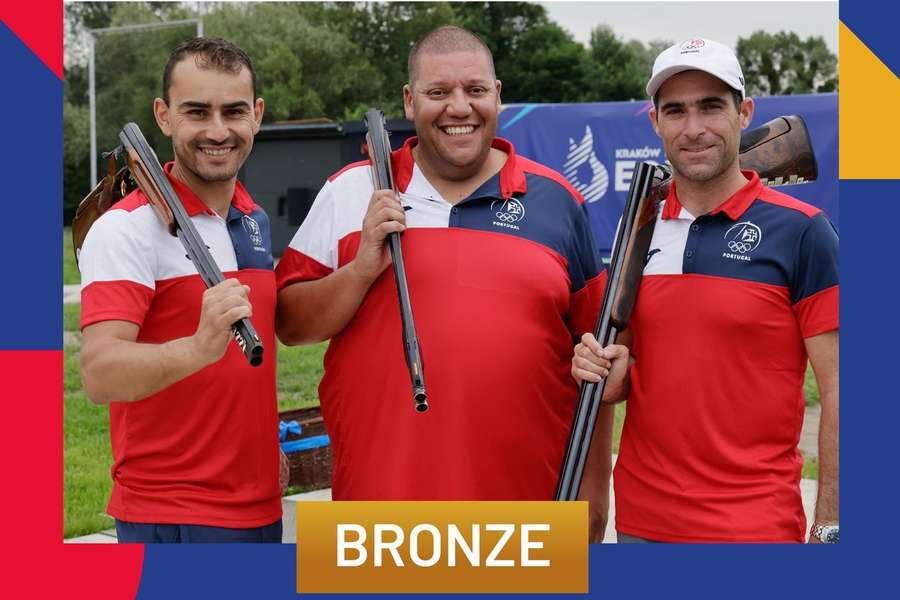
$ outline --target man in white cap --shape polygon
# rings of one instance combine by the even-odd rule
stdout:
[[[820,392],[819,487],[815,521],[810,528],[810,542],[838,541],[838,237],[832,224],[820,210],[762,185],[756,172],[740,170],[738,156],[741,130],[750,124],[755,104],[744,94],[744,80],[738,60],[729,48],[711,40],[693,39],[666,49],[656,59],[646,92],[654,101],[649,120],[662,140],[675,180],[659,212],[632,321],[626,337],[634,362],[630,372],[631,389],[615,476],[616,522],[619,542],[803,542],[807,530],[799,487],[803,458],[797,447],[804,414],[803,382],[808,360],[812,365]],[[577,346],[572,371],[576,379],[596,379],[593,352],[599,348],[590,335]]]

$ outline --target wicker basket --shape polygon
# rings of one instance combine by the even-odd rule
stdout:
[[[293,452],[287,454],[290,465],[290,486],[311,489],[323,489],[331,487],[332,457],[331,445]],[[285,422],[296,421],[301,425],[301,435],[297,436],[289,432],[286,441],[306,438],[326,434],[326,430],[319,406],[306,408],[290,410],[279,413],[280,420]]]

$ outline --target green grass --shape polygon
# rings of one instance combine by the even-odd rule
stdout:
[[[80,331],[80,304],[63,304],[63,331],[76,332]]]
[[[619,450],[621,436],[625,415],[627,402],[623,402],[616,405],[615,412],[615,419],[613,433],[613,454],[618,454]]]
[[[94,406],[81,391],[81,382],[79,370],[79,350],[77,346],[67,346],[64,351],[64,536],[69,537],[87,534],[114,526],[114,521],[103,514],[111,490],[112,482],[109,472],[112,461],[108,425],[108,413],[105,407]]]
[[[79,370],[79,347],[75,344],[64,348],[64,538],[79,536],[114,527],[114,520],[103,514],[113,485],[109,472],[112,462],[109,435],[108,409],[104,406],[96,406],[83,394]],[[317,387],[322,374],[322,358],[328,343],[312,346],[288,347],[278,344],[278,399],[279,411],[318,404]],[[64,323],[67,331],[77,331],[80,305],[64,305]],[[290,488],[286,493],[298,493],[305,490]]]
[[[804,387],[805,400],[807,406],[817,406],[820,402],[820,396],[813,370],[810,364],[808,364],[805,376]]]
[[[63,284],[80,284],[80,273],[76,265],[73,249],[72,236],[70,227],[65,227],[63,231]]]
[[[300,346],[288,347],[279,343],[278,350],[277,384],[279,411],[317,405],[319,404],[317,389],[323,374],[323,357],[328,344],[324,342],[313,346]]]
[[[802,477],[805,479],[812,479],[817,480],[818,476],[819,466],[817,457],[805,457],[802,472]]]

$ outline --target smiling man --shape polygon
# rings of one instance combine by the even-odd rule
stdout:
[[[253,65],[241,49],[220,38],[197,38],[181,44],[171,55],[163,76],[163,95],[154,101],[154,114],[161,131],[172,140],[176,160],[164,166],[167,176],[227,280],[207,290],[179,240],[170,234],[139,190],[126,197],[93,224],[79,255],[82,274],[82,378],[86,393],[96,404],[109,404],[113,489],[107,512],[115,518],[119,542],[281,542],[281,515],[274,351],[261,367],[252,368],[232,339],[231,325],[240,318],[251,317],[265,347],[274,349],[275,284],[268,219],[235,177],[250,151],[264,112],[264,100],[257,98]]]
[[[656,59],[646,92],[654,100],[649,120],[662,141],[675,179],[659,212],[632,319],[623,341],[632,348],[631,389],[615,474],[616,522],[620,542],[803,542],[807,530],[799,487],[803,458],[797,447],[804,415],[804,377],[809,361],[815,373],[821,397],[818,500],[810,541],[838,541],[838,234],[822,211],[763,185],[757,173],[740,169],[738,154],[741,131],[750,124],[755,105],[745,96],[742,69],[730,48],[711,40],[693,39],[666,49]],[[576,378],[587,377],[592,355],[582,346],[577,349],[572,371]]]
[[[399,198],[389,191],[374,192],[369,162],[354,163],[329,178],[279,264],[278,336],[289,345],[331,339],[319,393],[334,452],[333,495],[335,499],[553,499],[578,390],[568,373],[574,335],[593,328],[605,279],[580,195],[558,174],[517,154],[511,143],[495,136],[502,92],[488,47],[472,33],[456,27],[440,27],[416,43],[409,54],[409,82],[403,89],[405,115],[415,123],[417,135],[391,156]],[[414,411],[402,345],[400,311],[385,238],[389,232],[401,232],[412,306],[423,353],[430,408],[425,414]],[[627,360],[625,347],[609,347],[608,358],[614,358],[608,397],[616,397]]]

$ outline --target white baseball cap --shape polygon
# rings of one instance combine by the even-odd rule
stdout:
[[[646,87],[647,94],[652,98],[664,82],[670,77],[678,73],[689,70],[702,70],[720,79],[730,87],[741,92],[742,99],[745,95],[744,79],[740,65],[733,51],[726,45],[709,39],[695,38],[671,46],[658,55],[654,63],[651,78]]]

